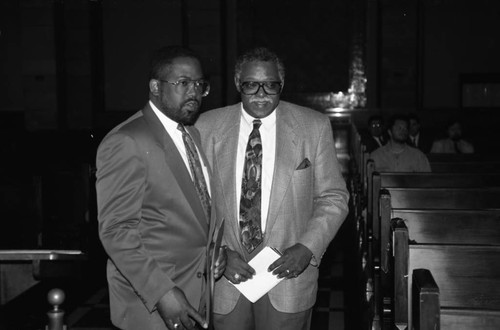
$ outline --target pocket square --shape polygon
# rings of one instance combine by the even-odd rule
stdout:
[[[299,165],[296,169],[297,170],[299,170],[307,168],[312,165],[311,164],[311,163],[308,158],[305,158]]]

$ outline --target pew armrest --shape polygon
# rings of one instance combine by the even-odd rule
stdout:
[[[412,313],[413,325],[415,330],[430,330],[439,329],[440,321],[440,312],[439,289],[431,273],[428,269],[415,269],[412,274]]]

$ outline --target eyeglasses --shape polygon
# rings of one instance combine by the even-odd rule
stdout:
[[[175,86],[175,91],[180,94],[184,93],[191,88],[194,88],[198,92],[202,94],[202,98],[208,95],[210,91],[210,86],[209,82],[203,79],[198,80],[184,79],[180,79],[174,82],[168,81],[169,80],[156,79],[162,82],[168,83]]]
[[[280,93],[282,88],[282,83],[278,81],[257,82],[249,81],[248,82],[244,82],[240,84],[240,89],[243,94],[248,95],[254,95],[258,93],[261,87],[267,95],[275,95]]]

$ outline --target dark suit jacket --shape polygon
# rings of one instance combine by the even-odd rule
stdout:
[[[361,142],[366,148],[366,152],[370,153],[379,148],[380,146],[375,138],[368,132],[362,132],[361,137]],[[381,136],[382,145],[385,145],[389,139],[384,135]]]
[[[424,153],[429,153],[431,149],[434,139],[428,134],[421,132],[420,133],[417,147],[411,142],[411,138],[409,136],[407,143],[411,146],[416,147]]]
[[[97,188],[99,235],[109,258],[107,269],[112,323],[123,329],[167,329],[155,307],[160,298],[169,290],[176,286],[183,290],[188,300],[195,308],[199,308],[206,285],[205,277],[208,240],[215,224],[215,217],[212,213],[212,221],[206,218],[190,175],[174,143],[149,105],[115,128],[102,140],[97,153]],[[197,145],[201,151],[199,134],[194,127],[188,129]],[[208,162],[202,153],[203,160],[208,167]]]
[[[270,198],[270,202],[263,245],[283,250],[300,242],[314,254],[311,263],[298,278],[282,281],[269,292],[269,298],[273,306],[281,312],[295,313],[311,308],[315,301],[318,282],[318,266],[323,254],[343,222],[348,212],[348,194],[336,155],[330,121],[324,114],[286,102],[281,101],[276,111],[276,147],[275,166]],[[225,219],[224,243],[244,256],[243,247],[239,239],[239,230],[236,195],[236,159],[242,104],[238,104],[210,111],[201,115],[196,125],[200,130],[203,146],[213,170],[214,184],[213,188],[217,213]],[[239,291],[223,277],[216,283],[214,309],[216,313],[226,314],[233,310],[240,295]]]

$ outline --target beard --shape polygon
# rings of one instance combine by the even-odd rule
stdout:
[[[199,104],[194,111],[183,111],[183,107],[181,105],[181,110],[179,111],[180,115],[177,121],[178,122],[184,125],[194,125],[194,124],[197,120],[200,114],[199,108]]]
[[[394,141],[398,143],[406,143],[406,142],[408,139],[408,135],[403,135],[399,136],[396,134],[392,136],[393,141]]]
[[[161,107],[161,111],[168,117],[174,121],[181,124],[186,125],[193,125],[199,117],[200,113],[200,102],[195,99],[188,99],[180,104],[175,108],[170,106],[166,104]]]

